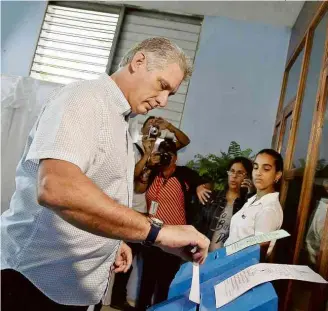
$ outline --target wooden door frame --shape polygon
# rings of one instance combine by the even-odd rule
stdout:
[[[292,263],[297,264],[299,259],[300,253],[303,243],[306,223],[309,216],[310,208],[310,202],[312,195],[312,187],[315,176],[315,172],[321,139],[322,131],[328,96],[327,93],[328,53],[328,33],[327,31],[323,61],[323,65],[321,69],[315,106],[312,121],[311,133],[307,151],[306,164],[303,175],[303,180],[298,208],[297,212],[296,229],[292,234],[295,242],[295,248]],[[289,136],[285,159],[285,167],[284,172],[286,177],[283,182],[280,197],[283,208],[287,197],[288,187],[288,179],[292,179],[300,172],[291,168],[294,153],[298,127],[300,122],[301,110],[306,84],[307,76],[313,41],[313,37],[317,26],[324,16],[328,11],[328,2],[324,1],[320,6],[316,14],[310,24],[302,40],[297,48],[288,62],[285,70],[275,126],[281,122],[281,127],[284,124],[288,106],[283,109],[283,103],[288,81],[288,75],[289,71],[304,48],[304,52],[297,92],[296,99],[293,105],[288,109],[292,109],[292,124]],[[292,286],[292,281],[289,281],[287,291],[282,303],[282,310],[287,311],[290,305]],[[281,150],[282,141],[285,130],[281,129],[278,142],[276,145],[278,151]]]

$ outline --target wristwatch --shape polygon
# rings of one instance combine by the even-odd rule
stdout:
[[[144,241],[141,243],[145,246],[151,246],[154,244],[159,233],[164,224],[163,221],[153,217],[150,217],[149,219],[151,227],[149,232],[145,241]]]

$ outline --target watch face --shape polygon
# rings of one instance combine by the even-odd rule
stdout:
[[[156,218],[151,218],[153,224],[159,227],[162,227],[164,223],[162,223],[164,222]]]

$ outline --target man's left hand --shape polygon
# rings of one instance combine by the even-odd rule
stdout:
[[[122,243],[119,250],[118,251],[115,262],[113,265],[113,269],[115,273],[117,273],[121,272],[125,273],[130,269],[132,262],[132,251],[131,249],[126,243],[122,242]]]

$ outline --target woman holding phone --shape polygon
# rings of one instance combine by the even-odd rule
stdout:
[[[252,176],[254,185],[256,189],[256,194],[248,200],[240,210],[232,216],[230,227],[229,237],[225,243],[225,247],[249,236],[262,234],[274,231],[280,229],[283,221],[283,212],[279,200],[280,183],[283,171],[283,160],[281,154],[272,149],[263,149],[257,154],[253,164]],[[271,252],[275,242],[261,244],[261,249],[262,259]]]
[[[228,178],[227,184],[224,190],[213,192],[212,193],[210,184],[206,184],[197,188],[197,195],[201,204],[206,206],[203,208],[197,208],[198,211],[194,225],[197,229],[209,238],[211,242],[209,250],[210,252],[222,247],[229,235],[230,222],[233,215],[239,211],[247,200],[249,193],[252,193],[253,187],[251,180],[250,181],[253,166],[251,161],[244,157],[237,157],[229,163],[227,172]]]

